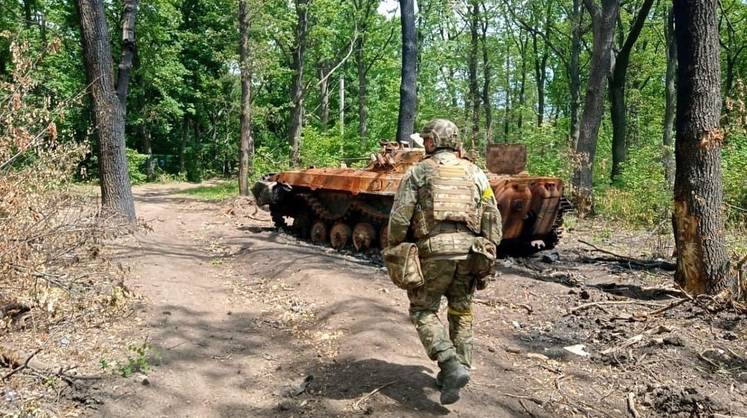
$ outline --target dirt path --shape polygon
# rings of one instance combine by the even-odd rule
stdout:
[[[153,230],[116,244],[114,258],[132,268],[128,286],[145,298],[138,316],[144,319],[152,355],[147,386],[137,379],[112,380],[95,415],[152,417],[343,416],[373,415],[386,417],[451,415],[467,417],[554,416],[627,416],[627,394],[647,395],[649,377],[635,377],[627,367],[614,367],[597,358],[572,355],[562,347],[582,343],[592,347],[614,346],[644,328],[635,323],[601,332],[593,317],[561,319],[567,306],[614,297],[601,285],[626,279],[613,270],[593,266],[563,275],[529,278],[531,271],[509,260],[504,265],[500,282],[478,296],[482,302],[476,305],[476,339],[473,377],[460,402],[447,408],[440,406],[433,379],[437,368],[426,357],[407,316],[406,295],[391,284],[380,266],[363,257],[353,257],[304,243],[274,231],[263,212],[234,203],[207,203],[179,194],[188,185],[146,186],[136,189],[137,211]],[[683,372],[676,376],[653,376],[674,395],[672,405],[680,401],[678,390],[692,383],[708,395],[729,387],[722,377],[695,383]],[[743,395],[725,393],[718,405],[734,412],[745,406]],[[652,394],[651,417],[662,409]],[[711,408],[715,403],[702,395],[699,402]],[[660,295],[659,303],[664,306],[669,295]],[[646,417],[645,406],[637,405]]]

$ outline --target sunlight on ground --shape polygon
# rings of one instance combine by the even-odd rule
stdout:
[[[227,180],[223,181],[219,181],[210,185],[206,185],[188,189],[181,192],[182,193],[202,200],[211,201],[219,201],[228,198],[238,196],[238,183],[234,180]]]

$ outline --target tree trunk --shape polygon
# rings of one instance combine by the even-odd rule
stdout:
[[[619,5],[617,0],[602,0],[601,8],[592,0],[585,0],[586,5],[592,17],[593,43],[589,77],[587,83],[585,103],[579,135],[578,143],[574,154],[572,182],[573,187],[572,196],[579,215],[582,219],[593,211],[592,189],[593,167],[600,124],[604,109],[605,86],[610,67],[611,49]]]
[[[339,133],[342,138],[344,136],[345,128],[345,82],[344,75],[340,73],[339,84]]]
[[[609,81],[610,89],[611,118],[613,131],[612,152],[612,163],[611,180],[616,181],[621,173],[621,164],[627,160],[627,128],[625,94],[625,86],[632,49],[640,34],[646,19],[655,0],[645,0],[642,5],[620,50],[616,57],[613,71]]]
[[[358,85],[358,132],[361,142],[365,142],[367,137],[367,86],[366,67],[364,55],[364,50],[363,37],[358,37],[355,55],[357,67]]]
[[[240,129],[239,168],[239,194],[242,196],[248,196],[250,192],[249,187],[249,178],[252,174],[252,162],[254,150],[253,139],[251,133],[251,66],[249,54],[249,44],[250,16],[247,7],[247,0],[239,0],[239,30],[240,38],[239,47],[241,90]]]
[[[675,281],[691,294],[714,294],[726,289],[733,289],[736,282],[729,277],[729,263],[724,240],[723,190],[721,166],[721,151],[724,135],[719,126],[721,104],[720,89],[721,76],[720,72],[719,35],[717,23],[717,0],[674,0],[673,7],[678,53],[676,126],[674,204],[673,224],[677,255]]]
[[[478,32],[479,14],[479,4],[477,0],[470,0],[470,19],[469,23],[470,33],[470,46],[468,58],[468,74],[469,96],[469,102],[471,106],[471,123],[470,142],[472,149],[476,149],[476,141],[479,134],[480,114],[480,99],[477,75],[477,59],[479,44]]]
[[[503,142],[505,143],[509,142],[511,107],[510,63],[510,45],[507,41],[506,46],[505,78],[505,93],[504,116],[504,135]]]
[[[493,126],[492,117],[492,111],[490,95],[491,68],[489,58],[489,54],[487,42],[487,34],[489,27],[487,11],[483,7],[482,35],[481,39],[482,45],[483,71],[483,78],[482,101],[485,117],[485,126],[486,130],[485,135],[485,140],[486,144],[490,144],[493,136],[492,131]]]
[[[523,127],[523,113],[525,102],[526,80],[526,69],[528,38],[528,33],[526,37],[522,38],[523,31],[520,31],[519,36],[519,44],[521,64],[521,77],[519,85],[518,100],[518,117],[517,126],[520,134]]]
[[[124,0],[123,22],[122,33],[122,48],[117,83],[117,95],[121,104],[123,113],[126,115],[128,90],[130,74],[133,66],[133,62],[136,50],[135,33],[135,25],[138,6],[138,0]]]
[[[319,82],[320,90],[320,122],[322,130],[326,131],[329,125],[330,103],[329,78],[327,75],[328,69],[326,63],[320,63],[318,67],[320,83]]]
[[[295,32],[295,46],[292,59],[292,68],[293,72],[291,92],[292,102],[292,107],[289,128],[290,162],[293,167],[298,167],[300,160],[300,139],[303,121],[304,105],[304,90],[303,79],[305,52],[308,24],[308,4],[310,0],[295,0],[297,20]]]
[[[577,146],[580,133],[580,122],[579,118],[580,98],[581,83],[580,76],[580,58],[582,47],[582,17],[581,0],[573,0],[573,4],[571,48],[570,58],[568,67],[570,104],[569,107],[569,116],[570,120],[569,129],[571,147],[575,150]]]
[[[24,20],[25,27],[27,30],[31,28],[32,20],[32,3],[31,5],[32,0],[25,0],[23,1],[24,13]]]
[[[416,103],[417,59],[415,23],[414,10],[414,0],[400,0],[402,40],[402,63],[400,93],[400,101],[397,130],[397,140],[404,142],[409,141],[409,137],[414,131]]]
[[[108,29],[102,0],[77,0],[77,6],[80,19],[82,47],[84,54],[86,73],[93,104],[94,124],[100,147],[99,163],[102,200],[102,215],[120,217],[133,224],[136,219],[134,203],[128,171],[126,154],[124,110],[118,97],[114,83],[113,66]]]
[[[190,125],[189,121],[189,117],[185,114],[183,121],[182,136],[179,149],[179,174],[186,174],[186,147],[189,140],[189,129]]]
[[[146,174],[148,181],[155,181],[155,159],[153,158],[152,143],[151,132],[146,123],[143,123],[142,127],[144,142],[145,153],[147,154],[148,158],[146,162]]]
[[[675,117],[675,101],[676,99],[675,80],[677,65],[677,51],[676,40],[674,30],[674,18],[671,7],[668,12],[665,29],[665,33],[667,46],[666,91],[665,98],[665,110],[663,128],[663,153],[662,158],[664,169],[665,180],[668,187],[671,191],[674,183],[674,160],[673,156],[674,144],[673,137]]]

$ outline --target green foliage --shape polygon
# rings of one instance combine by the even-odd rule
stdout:
[[[128,173],[132,184],[134,185],[141,184],[147,181],[147,176],[145,172],[145,166],[148,159],[148,155],[139,153],[133,149],[127,148],[126,153],[128,165]]]
[[[197,182],[207,178],[236,176],[238,168],[240,94],[238,54],[237,5],[236,0],[154,0],[140,3],[137,21],[137,56],[129,88],[126,129],[130,177],[134,185],[145,181],[145,153],[157,156],[156,181],[187,180]],[[399,18],[378,13],[379,0],[314,0],[309,7],[309,27],[303,76],[305,113],[301,145],[301,166],[362,166],[381,140],[394,140],[399,104],[401,46]],[[480,92],[488,84],[492,125],[488,136],[484,109],[481,105],[477,149],[482,152],[487,142],[518,142],[528,145],[528,173],[560,177],[569,184],[571,169],[569,153],[570,104],[569,71],[572,4],[569,0],[553,1],[485,0],[479,20],[488,27],[484,41],[479,27],[477,82]],[[593,174],[598,216],[640,225],[658,223],[669,212],[671,197],[662,177],[661,147],[666,59],[663,31],[670,3],[660,2],[651,13],[633,50],[626,86],[629,158],[617,183],[610,185],[611,131],[606,113],[600,131]],[[289,168],[288,125],[291,107],[290,86],[296,30],[295,3],[284,0],[248,0],[250,15],[251,120],[255,151],[251,179]],[[469,2],[418,1],[418,100],[416,130],[433,117],[449,117],[466,131],[470,130],[468,65],[471,49]],[[34,24],[24,22],[24,2],[6,2],[0,21],[0,83],[10,80],[10,42],[25,39],[37,55],[45,45],[56,44],[57,53],[49,55],[32,74],[42,82],[36,95],[57,104],[86,89],[74,2],[33,2]],[[730,223],[734,226],[747,221],[747,214],[738,208],[747,208],[747,140],[744,133],[731,133],[724,149],[724,187]],[[747,34],[747,6],[741,0],[724,0],[720,27],[723,83],[726,91],[728,62],[735,77],[747,73],[745,54],[734,57]],[[77,100],[56,124],[61,137],[95,145],[90,103]],[[122,1],[105,2],[114,57],[119,57]],[[352,53],[328,78],[329,126],[322,125],[320,75],[345,59],[352,39],[358,41]],[[365,103],[368,138],[358,137],[359,67],[365,71]],[[636,14],[639,2],[621,3],[619,35],[615,37],[616,51]],[[582,112],[592,33],[586,30],[580,59]],[[538,83],[535,69],[538,64],[545,69],[543,125],[537,126]],[[91,155],[84,164],[89,176],[97,176],[97,156]],[[541,32],[549,25],[548,35],[533,37],[526,24]],[[344,103],[340,103],[339,80],[345,79]],[[344,110],[343,127],[339,126],[340,109]],[[734,95],[736,80],[732,80],[731,92],[723,95]],[[588,13],[584,12],[583,25],[588,26]]]
[[[151,367],[150,360],[152,348],[145,340],[141,345],[130,345],[128,349],[130,353],[127,357],[126,361],[119,365],[117,371],[121,376],[126,378],[135,373],[140,373],[147,374]],[[106,362],[102,360],[102,369]]]
[[[648,144],[638,149],[632,150],[630,157],[623,167],[623,173],[618,184],[613,186],[608,183],[597,187],[595,191],[597,195],[597,211],[605,217],[620,222],[643,226],[655,225],[670,217],[672,196],[665,183],[661,158],[661,146]]]
[[[238,183],[237,179],[232,181],[220,181],[215,184],[190,188],[182,192],[184,194],[195,197],[202,200],[211,201],[219,201],[233,197],[238,196]]]
[[[727,207],[730,220],[737,225],[747,223],[747,134],[742,132],[730,135],[723,150],[723,161],[724,185],[725,199],[728,205]]]

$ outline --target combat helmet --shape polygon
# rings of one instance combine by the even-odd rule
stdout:
[[[426,124],[422,129],[420,136],[423,138],[432,138],[436,149],[441,148],[449,148],[455,150],[459,149],[461,146],[461,141],[459,137],[459,129],[452,121],[445,119],[433,119]]]

